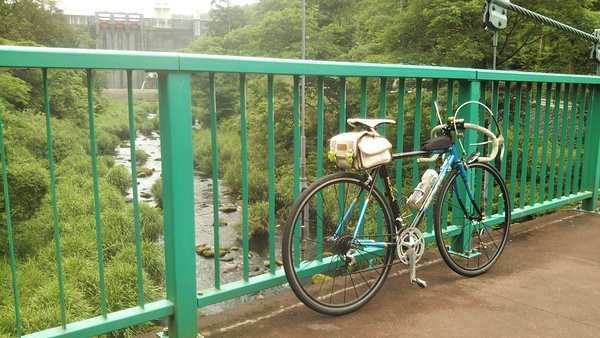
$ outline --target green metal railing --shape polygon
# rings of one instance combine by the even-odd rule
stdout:
[[[107,302],[102,239],[97,163],[93,163],[93,176],[97,241],[99,295],[97,317],[71,323],[67,314],[68,289],[63,285],[64,273],[61,267],[61,225],[57,216],[49,227],[54,229],[58,282],[56,303],[60,310],[60,323],[39,332],[24,332],[19,300],[19,295],[36,291],[19,289],[19,275],[14,254],[13,222],[10,217],[10,187],[5,166],[11,161],[6,155],[3,131],[5,127],[0,125],[0,139],[8,238],[1,238],[9,244],[16,336],[86,336],[97,335],[164,317],[168,317],[169,335],[179,337],[197,337],[199,308],[286,283],[283,271],[275,266],[280,249],[276,237],[278,198],[276,160],[293,156],[294,196],[300,194],[301,76],[308,77],[308,119],[315,128],[308,131],[318,139],[305,150],[313,162],[308,177],[318,177],[335,169],[326,163],[322,155],[332,134],[345,129],[346,117],[392,117],[398,125],[386,127],[385,134],[394,141],[398,150],[412,150],[428,137],[428,131],[438,122],[434,112],[434,102],[438,102],[444,117],[463,102],[474,100],[488,104],[497,115],[506,140],[506,161],[496,163],[509,184],[515,218],[578,202],[584,210],[595,211],[600,187],[600,133],[594,132],[600,129],[600,77],[527,73],[436,67],[306,61],[164,53],[138,53],[18,47],[0,47],[0,67],[40,69],[40,77],[44,79],[51,194],[55,216],[57,202],[55,178],[53,173],[52,128],[48,108],[52,103],[47,94],[46,70],[55,69],[83,69],[87,71],[89,126],[92,157],[95,158],[96,137],[94,119],[93,71],[122,70],[131,78],[132,71],[140,70],[158,72],[164,220],[164,253],[166,265],[166,297],[162,300],[145,304],[139,219],[139,201],[134,197],[134,219],[138,281],[138,306],[110,312]],[[212,118],[211,139],[213,154],[217,153],[220,140],[217,127],[220,104],[216,98],[219,92],[234,85],[239,89],[238,103],[240,124],[242,184],[241,188],[243,261],[241,280],[223,284],[219,250],[215,249],[213,286],[205,290],[196,290],[196,275],[193,148],[192,141],[192,89],[208,92],[207,110]],[[268,186],[269,270],[259,275],[251,276],[249,259],[249,188],[247,179],[250,169],[248,155],[250,125],[248,113],[266,115],[266,125],[261,126],[268,151],[264,156],[267,169],[263,176]],[[415,161],[395,165],[396,189],[406,197],[419,180],[424,168]],[[275,137],[287,131],[276,128],[276,123],[285,109],[291,109],[292,135],[294,148],[292,153],[276,153]],[[128,98],[133,186],[136,190],[133,88],[129,80]],[[220,248],[219,186],[213,183],[214,248]],[[460,115],[471,123],[488,123],[482,110],[473,104]],[[192,88],[192,74],[208,76],[208,88]],[[216,155],[212,157],[212,179],[217,182],[220,163]],[[218,82],[217,75],[238,74],[235,83]],[[282,91],[292,92],[291,106],[278,100]],[[246,93],[250,82],[261,84],[251,97]]]

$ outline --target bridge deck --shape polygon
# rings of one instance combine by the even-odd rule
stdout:
[[[357,312],[342,317],[329,317],[313,312],[298,301],[291,292],[271,297],[211,316],[199,318],[199,332],[206,337],[309,337],[400,336],[507,336],[563,336],[600,337],[600,216],[583,212],[564,210],[512,227],[509,246],[495,267],[482,276],[471,279],[459,276],[447,268],[435,250],[431,250],[424,255],[418,276],[428,282],[426,290],[409,284],[407,269],[401,265],[394,271],[378,295],[368,304]]]

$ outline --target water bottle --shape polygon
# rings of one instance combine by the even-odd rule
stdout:
[[[423,204],[438,176],[438,173],[433,169],[427,169],[423,175],[421,181],[414,190],[408,200],[408,203],[411,208],[418,210],[423,206]]]

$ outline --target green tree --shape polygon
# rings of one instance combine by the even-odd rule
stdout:
[[[228,33],[245,25],[246,21],[243,9],[239,6],[233,6],[231,0],[211,0],[211,9],[209,13],[212,20],[207,23],[208,33],[209,36],[224,36]]]

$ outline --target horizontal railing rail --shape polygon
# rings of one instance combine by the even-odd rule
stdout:
[[[9,125],[2,123],[0,134],[7,237],[1,240],[8,242],[10,271],[0,283],[11,288],[12,305],[3,307],[10,310],[15,329],[9,335],[67,336],[71,334],[96,335],[167,317],[170,335],[184,337],[197,336],[198,309],[281,285],[287,281],[278,265],[280,223],[285,221],[286,212],[300,192],[301,132],[307,133],[306,161],[308,181],[335,170],[324,155],[330,137],[346,128],[345,121],[348,117],[384,117],[396,120],[397,124],[382,131],[400,151],[415,150],[429,135],[429,130],[436,125],[435,102],[439,105],[443,117],[448,116],[462,103],[474,100],[487,104],[497,116],[506,141],[504,161],[495,163],[508,183],[516,218],[577,202],[586,210],[595,211],[600,185],[600,133],[593,132],[600,129],[600,77],[496,71],[457,68],[292,60],[169,53],[119,52],[2,46],[0,50],[0,69],[38,69],[41,80],[49,70],[77,69],[86,70],[93,195],[94,207],[91,216],[96,235],[97,272],[87,287],[98,288],[97,317],[82,319],[69,312],[70,296],[80,291],[68,281],[71,270],[63,269],[64,253],[61,246],[62,220],[58,217],[47,226],[52,229],[55,252],[54,264],[56,291],[53,296],[43,295],[45,301],[55,301],[58,314],[48,328],[29,328],[27,316],[32,314],[20,300],[23,295],[36,293],[36,289],[23,289],[20,272],[26,262],[14,256],[14,230],[21,225],[10,217],[11,182],[6,172],[11,165],[11,143],[4,140]],[[132,71],[158,72],[164,234],[162,241],[164,248],[166,294],[163,300],[145,301],[144,253],[139,222],[141,202],[134,196],[132,222],[135,246],[137,293],[135,304],[115,309],[107,291],[113,281],[104,279],[110,258],[104,245],[105,228],[102,201],[104,190],[98,179],[100,164],[95,161],[97,136],[95,127],[94,78],[102,70],[122,70],[131,79]],[[226,253],[222,222],[227,216],[219,209],[228,199],[237,205],[241,232],[235,242],[241,246],[241,254]],[[409,196],[426,166],[411,159],[392,167],[399,196]],[[194,171],[201,160],[209,170],[211,203],[210,212],[197,215]],[[135,100],[130,80],[128,91],[128,104],[133,188],[136,184]],[[196,256],[197,234],[208,232],[214,256],[211,260]],[[468,122],[489,125],[490,121],[476,104],[460,113]],[[44,97],[46,107],[49,169],[53,167],[52,144],[51,95]],[[52,194],[60,185],[50,172],[50,198],[46,198],[59,215],[62,196]],[[306,81],[306,112],[301,111],[302,78]],[[44,91],[53,91],[53,86],[45,82]],[[226,256],[234,256],[232,263],[223,262]],[[223,189],[235,195],[226,199]],[[211,226],[198,226],[199,221],[208,222]],[[262,230],[251,233],[258,223]],[[265,259],[258,264],[255,255]],[[210,279],[209,285],[201,284],[206,278]],[[0,114],[8,109],[0,106]]]

